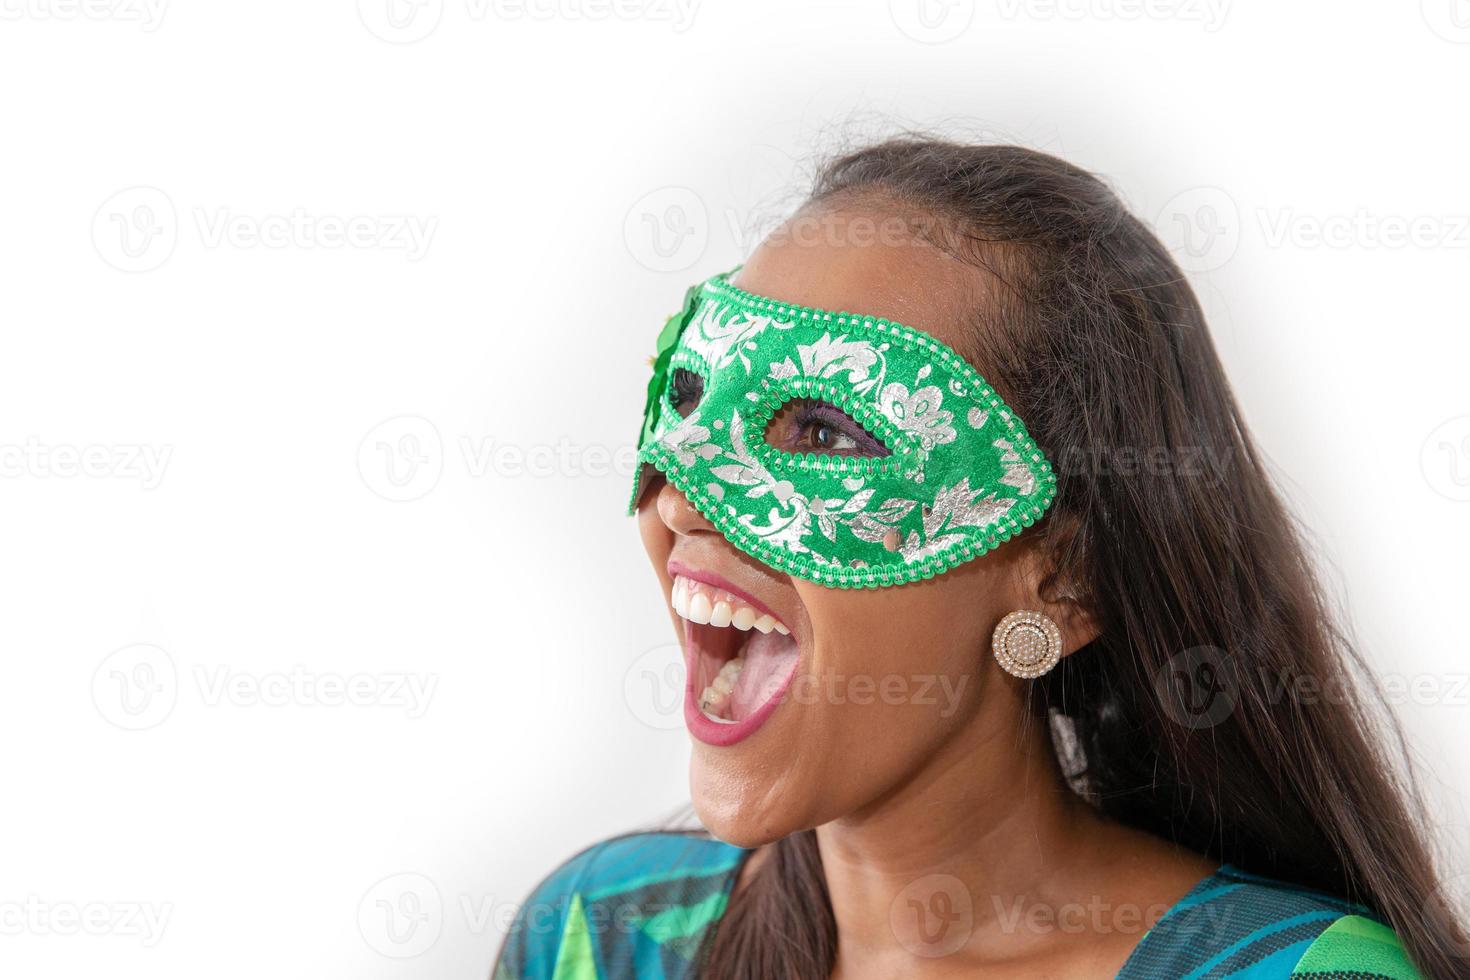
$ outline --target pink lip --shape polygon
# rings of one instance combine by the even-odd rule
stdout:
[[[738,743],[756,732],[784,700],[786,692],[800,665],[795,662],[780,686],[770,698],[746,718],[734,723],[723,723],[712,720],[699,709],[695,687],[697,671],[693,660],[691,636],[692,625],[686,621],[684,625],[685,635],[686,691],[684,702],[684,714],[686,725],[693,737],[706,744],[723,747]],[[708,582],[721,588],[726,586],[713,582]]]
[[[758,599],[719,576],[710,572],[691,568],[676,560],[672,559],[667,563],[666,570],[671,577],[682,576],[728,592],[761,612],[769,615],[789,627],[788,623]]]

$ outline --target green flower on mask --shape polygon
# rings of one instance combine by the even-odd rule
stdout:
[[[655,353],[650,361],[653,371],[648,387],[642,426],[639,439],[640,446],[648,439],[657,421],[659,400],[664,390],[670,361],[679,337],[693,315],[698,303],[701,287],[696,285],[686,291],[682,308],[668,318],[656,341]]]

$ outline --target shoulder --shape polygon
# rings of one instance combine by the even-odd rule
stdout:
[[[1326,894],[1225,866],[1197,885],[1144,936],[1119,978],[1134,980],[1201,975],[1242,980],[1285,980],[1292,977],[1352,976],[1361,980],[1421,980],[1421,974],[1413,967],[1395,934],[1366,908]]]
[[[521,907],[503,945],[494,980],[552,977],[581,979],[605,976],[682,976],[709,925],[720,917],[746,851],[700,834],[666,832],[630,834],[603,841],[576,854],[548,875],[534,890]]]

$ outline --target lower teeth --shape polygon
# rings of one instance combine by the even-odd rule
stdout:
[[[729,722],[733,720],[720,716],[730,704],[730,698],[744,663],[744,656],[737,656],[724,664],[714,680],[703,692],[700,699],[700,710],[715,721]]]

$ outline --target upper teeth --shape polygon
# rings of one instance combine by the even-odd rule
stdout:
[[[771,615],[759,611],[732,594],[680,575],[674,581],[671,600],[675,612],[681,617],[697,624],[706,624],[718,627],[732,627],[746,632],[753,628],[763,633],[769,633],[773,630],[784,635],[789,634],[789,629]]]

